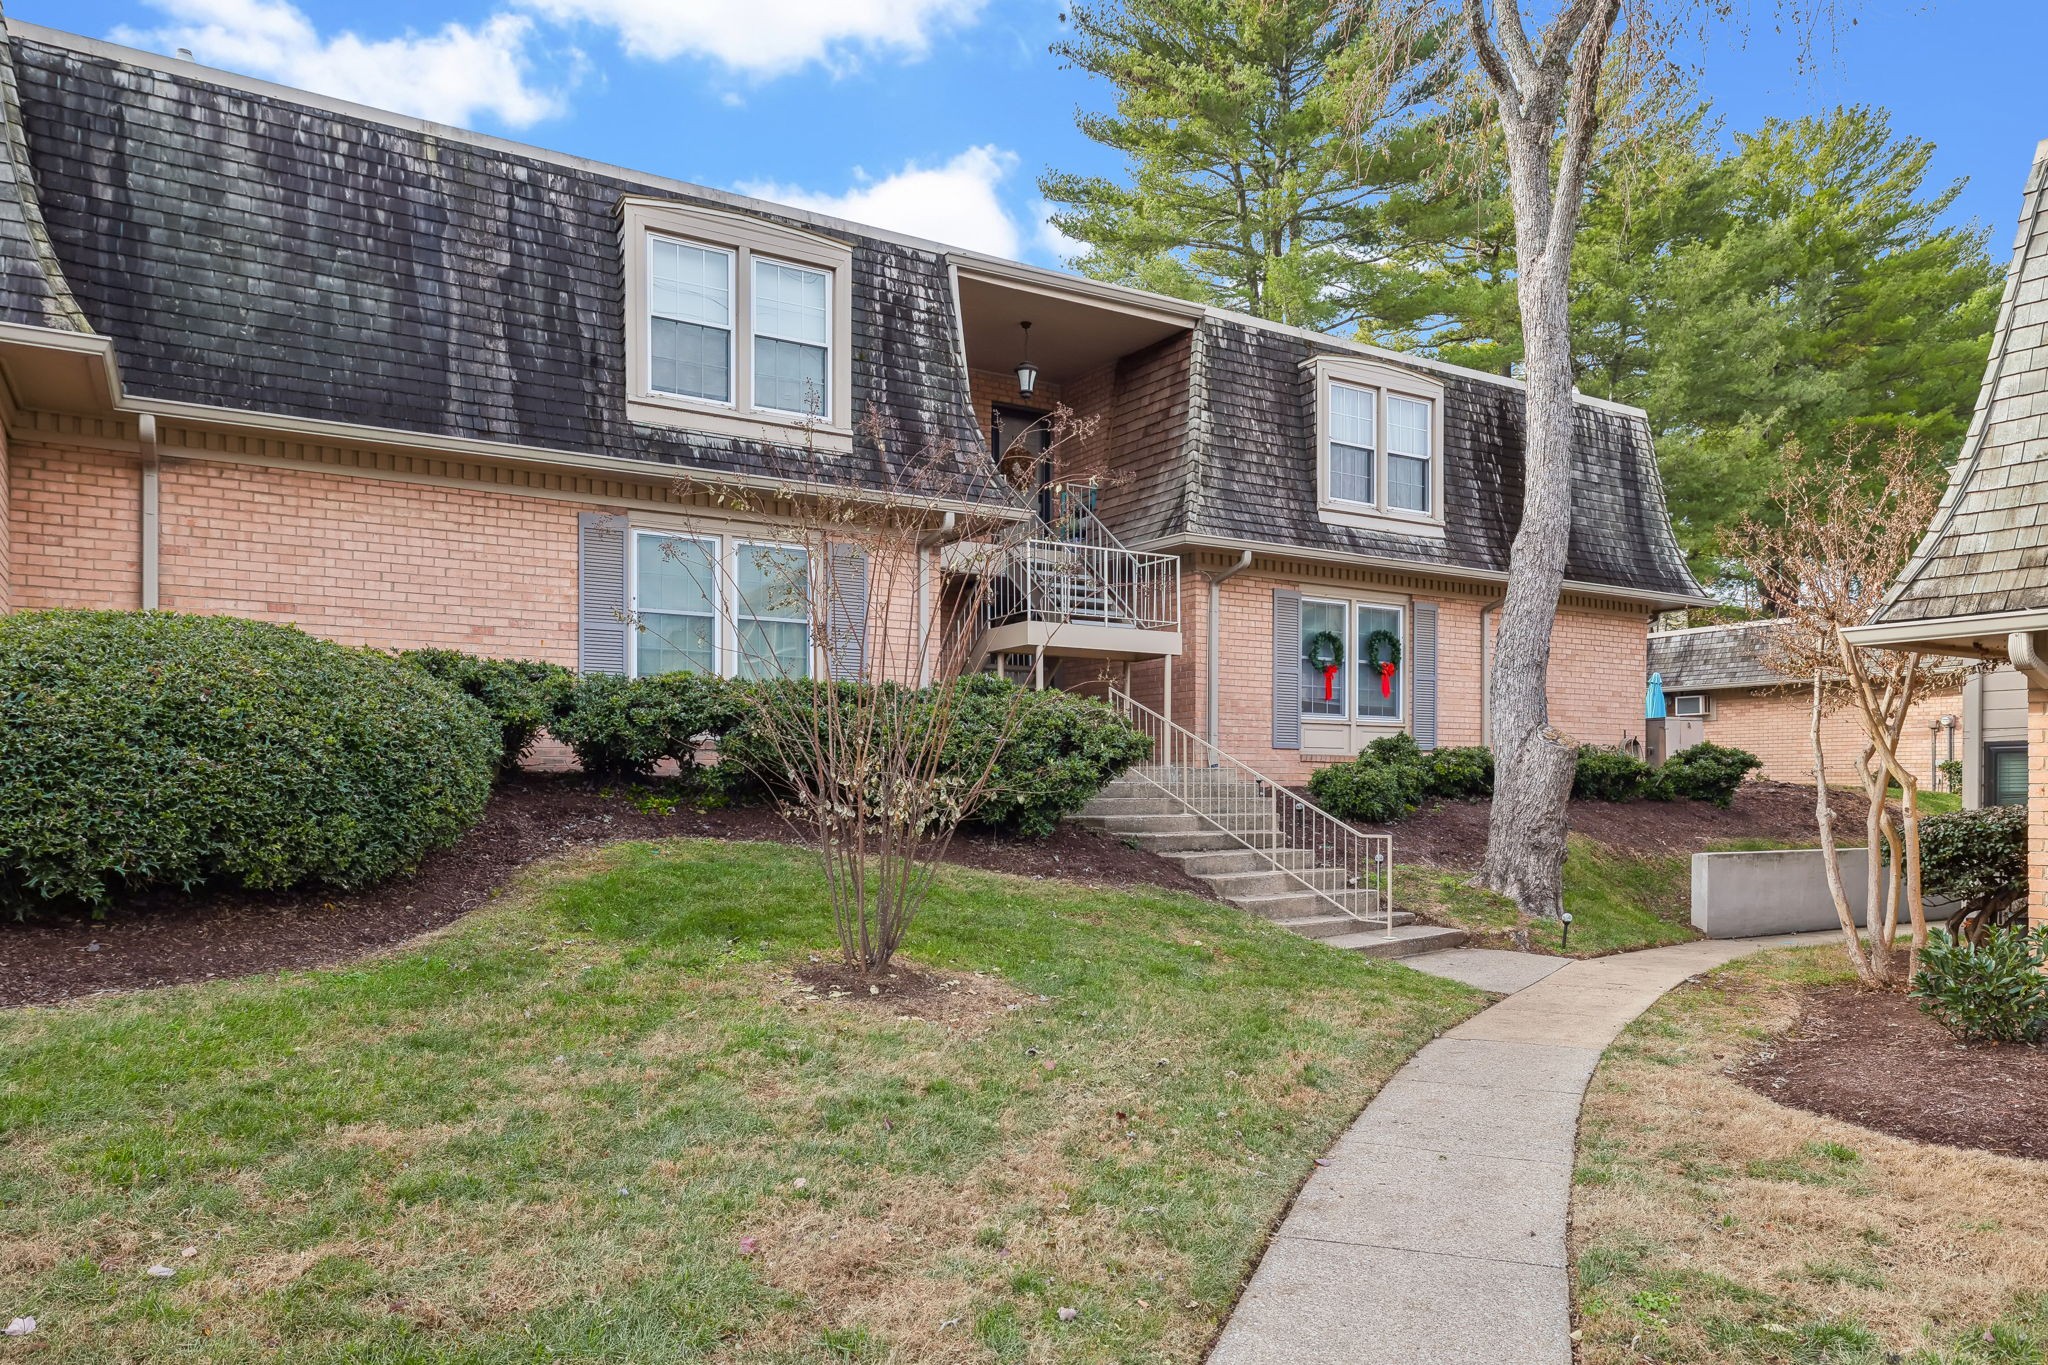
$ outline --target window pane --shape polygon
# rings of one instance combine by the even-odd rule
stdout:
[[[827,319],[827,277],[824,273],[757,259],[754,264],[754,321],[756,333],[823,347],[828,344]]]
[[[1373,503],[1372,454],[1371,450],[1333,443],[1330,452],[1331,498],[1339,500],[1368,504]]]
[[[1357,607],[1357,636],[1352,657],[1356,662],[1358,684],[1358,717],[1370,719],[1395,719],[1399,717],[1401,692],[1405,667],[1398,667],[1391,678],[1390,695],[1382,695],[1383,682],[1380,669],[1368,663],[1367,639],[1376,631],[1385,630],[1401,640],[1402,613],[1396,609],[1362,606]],[[1388,652],[1382,644],[1381,657],[1385,658]]]
[[[1430,403],[1389,395],[1387,399],[1389,431],[1387,447],[1390,452],[1426,459],[1431,455]]]
[[[829,412],[825,384],[826,352],[824,348],[757,336],[755,343],[754,404],[758,407],[822,417]]]
[[[636,603],[640,610],[711,615],[716,601],[715,542],[680,536],[642,534],[636,534]]]
[[[1375,423],[1374,404],[1377,391],[1333,383],[1329,386],[1330,416],[1330,435],[1333,442],[1368,449],[1375,447]]]
[[[1345,716],[1345,685],[1348,668],[1340,666],[1332,676],[1309,660],[1318,653],[1315,642],[1319,633],[1328,632],[1341,644],[1345,635],[1345,606],[1341,603],[1304,601],[1301,606],[1302,652],[1301,679],[1301,708],[1304,715],[1341,717]],[[1323,640],[1320,655],[1325,658],[1329,656],[1328,642]],[[1326,681],[1329,698],[1325,699]]]
[[[808,620],[808,554],[800,547],[768,545],[741,545],[737,552],[737,581],[740,615]]]
[[[652,238],[650,312],[657,316],[720,328],[731,327],[730,287],[730,254],[658,237]]]
[[[2021,806],[2027,804],[2027,751],[2023,748],[2006,748],[1989,751],[1988,756],[1991,768],[1991,804],[2003,806]]]
[[[1389,453],[1387,458],[1388,472],[1388,500],[1391,507],[1420,512],[1429,512],[1429,461]]]
[[[731,400],[729,333],[719,329],[657,317],[652,320],[652,357],[650,385],[654,391],[722,402]]]
[[[636,675],[643,676],[678,671],[715,673],[714,621],[712,617],[643,612],[638,619],[642,628],[636,635]]]
[[[808,628],[804,622],[742,619],[738,627],[737,675],[744,678],[783,676],[806,677],[809,669]]]
[[[637,630],[635,634],[636,672],[642,676],[685,670],[716,672],[715,596],[715,543],[694,538],[640,534],[635,536]]]

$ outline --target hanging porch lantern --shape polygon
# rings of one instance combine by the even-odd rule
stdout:
[[[1033,395],[1038,376],[1038,368],[1031,363],[1029,356],[1029,331],[1032,324],[1028,321],[1024,321],[1019,324],[1023,332],[1023,358],[1015,370],[1019,397],[1028,398]]]

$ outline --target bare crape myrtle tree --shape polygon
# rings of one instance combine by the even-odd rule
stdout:
[[[1006,547],[1030,529],[1023,500],[999,481],[984,449],[951,439],[907,440],[895,423],[873,408],[858,425],[853,451],[827,449],[809,423],[799,447],[780,447],[772,473],[746,480],[686,479],[676,486],[690,532],[663,541],[663,563],[705,612],[689,621],[640,610],[631,625],[646,637],[681,637],[683,652],[715,669],[722,652],[735,676],[753,684],[738,690],[748,717],[741,760],[770,791],[821,857],[843,959],[864,973],[885,969],[932,892],[935,874],[957,829],[990,796],[1023,699],[977,683],[985,661],[974,652],[987,604],[1002,593]],[[1049,418],[1052,448],[1083,439],[1093,427],[1063,410]]]
[[[1860,445],[1846,444],[1831,457],[1812,459],[1796,448],[1789,450],[1768,519],[1739,526],[1732,537],[1736,557],[1755,581],[1760,599],[1783,623],[1765,647],[1763,662],[1778,673],[1805,680],[1811,691],[1810,738],[1816,783],[1816,813],[1828,883],[1850,960],[1865,983],[1901,986],[1912,978],[1929,934],[1921,887],[1918,778],[1900,754],[1909,708],[1931,688],[1953,686],[1969,666],[1908,651],[1857,647],[1842,632],[1870,620],[1932,515],[1939,493],[1917,469],[1923,467],[1910,433],[1867,454]],[[1828,780],[1824,717],[1846,711],[1856,720],[1855,774],[1868,806],[1865,821],[1867,933],[1858,933],[1849,899]],[[1903,960],[1896,947],[1902,928],[1909,937]],[[1893,785],[1901,792],[1896,805],[1886,799]]]

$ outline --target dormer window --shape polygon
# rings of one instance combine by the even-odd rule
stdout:
[[[637,197],[623,202],[621,212],[628,309],[629,418],[636,423],[842,450],[851,449],[851,245],[736,212]]]
[[[1425,536],[1442,536],[1442,475],[1440,458],[1443,390],[1440,383],[1422,376],[1354,357],[1320,356],[1311,361],[1316,378],[1319,503],[1322,519],[1331,524]]]

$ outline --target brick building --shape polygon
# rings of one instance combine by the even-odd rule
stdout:
[[[989,665],[1067,688],[1118,686],[1240,758],[1285,775],[1403,729],[1427,745],[1481,742],[1493,623],[1521,505],[1523,392],[1515,382],[374,110],[10,20],[0,63],[0,610],[80,605],[246,614],[378,646],[440,645],[616,671],[858,668],[876,631],[944,621],[968,579],[993,584],[970,630]],[[1673,539],[1643,413],[1584,398],[1579,405],[1574,530],[1551,672],[1554,723],[1584,743],[1640,741],[1647,627],[1654,612],[1701,600]],[[804,538],[785,511],[807,483],[882,499],[916,467],[930,527],[910,590],[871,594],[868,565]],[[850,651],[749,595],[745,576],[776,555],[858,606]],[[1042,455],[1046,415],[1062,406],[1089,423],[1086,437]],[[757,491],[746,511],[706,495],[708,483]]]
[[[2015,249],[1974,418],[1931,527],[1871,622],[1848,633],[1861,645],[1917,648],[1965,659],[2006,663],[2024,684],[2026,793],[2030,830],[2030,919],[2048,924],[2048,514],[2048,297],[2048,142],[2041,143],[2027,179]]]

